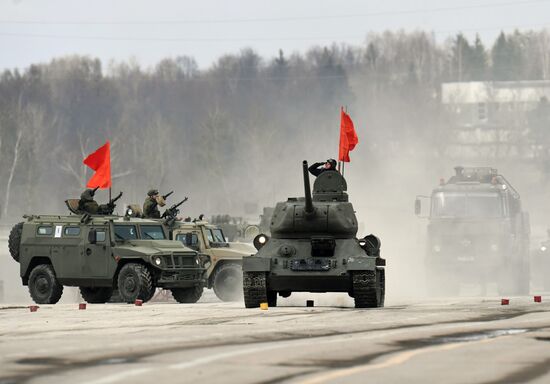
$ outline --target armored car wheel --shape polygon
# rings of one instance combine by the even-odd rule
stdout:
[[[352,273],[352,282],[353,296],[355,300],[355,308],[372,308],[381,307],[383,303],[382,291],[380,282],[381,278],[381,275],[379,271],[357,271]]]
[[[80,287],[80,292],[82,297],[86,302],[94,304],[100,304],[108,302],[113,294],[113,287]]]
[[[148,269],[143,265],[135,263],[128,263],[122,267],[118,275],[118,288],[121,299],[125,302],[132,303],[137,299],[141,299],[145,302],[149,300],[152,296],[152,291],[154,294],[154,288],[151,275]]]
[[[223,301],[238,301],[242,296],[243,288],[242,290],[243,278],[242,268],[239,264],[233,263],[227,263],[220,266],[216,271],[213,277],[213,290],[218,298]]]
[[[48,264],[42,264],[33,268],[29,276],[28,286],[30,294],[35,303],[40,304],[54,304],[58,302],[62,295],[63,291],[63,286],[57,280],[53,267]]]
[[[23,224],[22,222],[15,225],[11,230],[9,236],[8,243],[9,251],[13,259],[17,262],[19,262],[19,256],[21,239],[22,235]]]
[[[182,303],[195,303],[199,300],[202,295],[203,291],[203,286],[196,286],[189,288],[177,288],[171,289],[172,295],[177,302]]]

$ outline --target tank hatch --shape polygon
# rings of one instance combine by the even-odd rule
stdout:
[[[320,174],[315,180],[313,188],[313,201],[322,202],[336,201],[347,202],[348,200],[348,196],[346,192],[347,188],[347,183],[343,176],[338,171],[327,171]]]

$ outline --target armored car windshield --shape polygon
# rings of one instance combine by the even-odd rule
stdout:
[[[162,240],[166,239],[166,237],[162,228],[160,225],[142,225],[141,228],[141,235],[142,239],[147,239]]]
[[[479,192],[438,192],[433,195],[432,202],[432,217],[475,218],[495,218],[504,216],[504,199],[499,193]]]

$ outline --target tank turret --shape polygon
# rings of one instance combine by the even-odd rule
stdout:
[[[261,233],[253,242],[259,253],[252,256],[243,258],[243,283],[245,303],[246,308],[258,307],[261,302],[268,302],[271,306],[276,305],[277,294],[286,298],[293,292],[346,292],[355,299],[355,307],[380,307],[384,304],[385,281],[384,272],[385,260],[380,257],[380,241],[372,234],[360,240],[356,238],[358,226],[353,206],[348,200],[346,179],[336,170],[327,170],[318,175],[311,190],[307,161],[303,161],[304,197],[290,197],[286,201],[277,203],[272,216],[270,226],[271,238]]]

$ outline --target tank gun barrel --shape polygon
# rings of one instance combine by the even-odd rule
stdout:
[[[305,211],[306,215],[311,215],[314,213],[314,209],[312,200],[310,184],[309,178],[308,163],[305,159],[303,162],[303,175],[304,179],[305,201]]]

